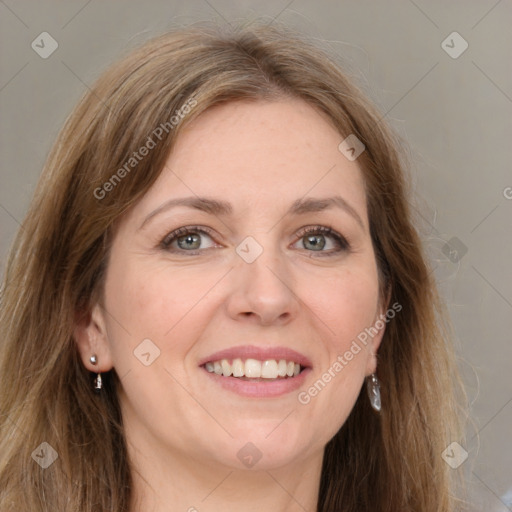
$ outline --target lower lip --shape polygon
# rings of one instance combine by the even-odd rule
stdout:
[[[202,368],[212,380],[216,382],[225,389],[245,397],[263,398],[274,397],[278,397],[289,393],[299,388],[304,382],[307,375],[312,369],[306,367],[301,373],[296,376],[283,379],[269,379],[268,382],[262,381],[256,381],[252,382],[234,377],[225,377],[206,370]]]

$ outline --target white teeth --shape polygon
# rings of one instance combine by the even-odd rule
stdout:
[[[253,359],[247,359],[245,363],[245,376],[249,378],[260,378],[261,376],[262,363],[260,361]]]
[[[297,376],[301,370],[301,365],[292,361],[287,361],[281,358],[279,361],[272,359],[261,361],[250,358],[244,361],[240,358],[235,358],[230,365],[229,359],[224,359],[217,361],[205,363],[205,368],[208,372],[227,377],[231,376],[235,377],[239,377],[273,379]]]
[[[244,375],[245,366],[243,362],[240,358],[238,358],[233,360],[232,368],[232,372],[234,377],[243,377]]]
[[[262,363],[261,377],[263,378],[267,378],[274,379],[278,377],[278,366],[276,361],[274,360],[267,360]]]
[[[218,375],[222,374],[222,367],[220,363],[221,362],[215,361],[214,364],[214,373],[218,374]]]
[[[232,372],[232,370],[231,366],[227,360],[226,359],[222,359],[221,362],[222,372],[223,376],[228,377],[226,376],[231,376]]]

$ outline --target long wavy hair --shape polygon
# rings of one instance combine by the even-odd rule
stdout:
[[[0,510],[5,511],[129,511],[131,504],[131,474],[117,392],[120,382],[114,369],[104,375],[104,392],[97,396],[92,393],[92,375],[82,365],[72,333],[78,317],[89,314],[91,305],[102,293],[103,276],[116,221],[147,192],[158,177],[182,128],[211,106],[230,101],[271,101],[289,97],[300,98],[324,113],[339,133],[341,140],[354,133],[367,147],[357,160],[364,176],[371,235],[378,264],[382,294],[403,308],[387,326],[377,359],[383,406],[381,414],[374,414],[363,392],[345,423],[325,448],[318,506],[318,512],[450,512],[457,509],[449,468],[440,455],[450,442],[460,439],[456,372],[449,328],[408,202],[410,190],[404,168],[403,145],[375,108],[345,74],[333,51],[275,22],[271,27],[258,22],[228,30],[211,23],[195,24],[157,37],[130,52],[102,75],[69,116],[49,155],[28,212],[9,254],[1,295],[0,366],[2,387],[0,393]],[[113,178],[158,126],[166,126],[154,148],[119,180]],[[39,447],[45,441],[58,453],[58,459],[44,470],[36,463]],[[192,97],[195,106],[181,115]],[[110,179],[109,194],[102,193]]]

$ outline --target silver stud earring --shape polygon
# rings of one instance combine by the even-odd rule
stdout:
[[[94,389],[97,393],[98,392],[102,389],[102,380],[101,373],[98,373],[96,378],[94,380]],[[90,358],[90,361],[92,365],[96,365],[98,361],[97,360],[97,356],[93,354]]]
[[[371,405],[374,410],[379,412],[381,409],[381,403],[380,384],[378,379],[375,373],[374,373],[367,377],[367,390]]]

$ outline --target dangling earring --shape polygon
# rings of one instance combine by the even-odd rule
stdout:
[[[94,381],[94,389],[97,393],[98,392],[102,389],[102,380],[101,373],[98,373],[97,376]]]
[[[94,380],[94,389],[97,393],[98,392],[102,389],[102,382],[101,373],[98,373],[96,378]],[[97,358],[95,354],[90,357],[90,361],[92,365],[96,365],[97,363]]]
[[[378,379],[375,373],[374,373],[367,377],[367,390],[371,405],[374,410],[379,412],[381,409],[381,403],[380,384]]]

